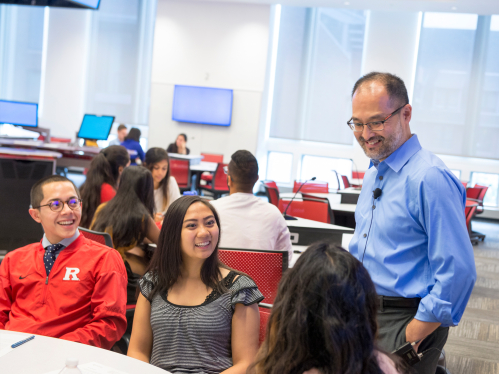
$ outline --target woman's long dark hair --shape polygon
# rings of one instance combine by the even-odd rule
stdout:
[[[130,160],[128,152],[123,146],[115,145],[103,149],[98,155],[93,158],[86,176],[86,182],[80,187],[82,202],[82,206],[81,227],[89,228],[96,210],[101,202],[101,188],[103,183],[108,183],[116,190],[119,178],[119,167],[125,168]]]
[[[125,138],[125,140],[129,140],[130,139],[135,141],[140,142],[141,132],[138,128],[132,128],[130,130]]]
[[[332,244],[322,242],[310,246],[300,257],[293,268],[288,270],[281,281],[269,321],[266,338],[250,371],[260,374],[300,374],[315,367],[325,374],[382,374],[375,353],[375,341],[377,333],[377,297],[374,285],[367,271],[360,262],[344,249]]]
[[[159,187],[163,196],[163,204],[161,212],[165,210],[168,205],[169,198],[168,194],[168,190],[170,179],[170,165],[168,153],[162,148],[155,147],[148,150],[145,155],[145,166],[152,172],[155,164],[164,160],[166,160],[168,164],[167,172],[165,178],[160,182]]]
[[[152,217],[154,210],[154,197],[153,180],[150,171],[145,168],[138,166],[130,166],[123,171],[120,181],[119,188],[115,197],[110,201],[106,205],[99,213],[92,229],[97,231],[104,232],[108,227],[112,227],[112,234],[113,244],[115,248],[128,247],[135,242],[140,243],[145,237],[148,230],[149,221],[149,217]]]
[[[154,274],[155,280],[155,286],[151,293],[150,300],[158,293],[162,294],[167,292],[177,281],[181,274],[183,260],[182,260],[181,237],[184,218],[188,209],[192,204],[200,202],[208,207],[212,212],[218,227],[220,228],[220,219],[215,209],[207,200],[197,196],[183,196],[172,203],[166,213],[157,246],[148,269]],[[228,292],[222,281],[221,283],[222,276],[220,268],[230,269],[219,261],[218,254],[218,245],[220,241],[220,234],[213,253],[204,261],[201,270],[201,279],[205,285],[220,293]]]

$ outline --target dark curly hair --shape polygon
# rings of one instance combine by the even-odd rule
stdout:
[[[293,268],[288,270],[281,281],[269,321],[266,338],[253,365],[248,372],[263,374],[300,374],[315,367],[324,374],[382,374],[375,354],[375,343],[377,331],[377,296],[375,287],[367,271],[359,261],[341,247],[325,242],[320,242],[309,247],[300,257]]]

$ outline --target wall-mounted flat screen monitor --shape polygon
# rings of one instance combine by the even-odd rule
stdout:
[[[86,139],[91,140],[107,140],[112,126],[114,122],[115,116],[100,116],[89,114],[85,114],[78,133],[78,138]]]
[[[233,90],[227,89],[175,85],[172,115],[172,120],[176,121],[203,124],[225,126],[230,126],[232,113]]]
[[[0,100],[0,124],[8,124],[32,127],[38,127],[38,104],[34,103],[21,102]]]
[[[100,4],[100,0],[67,0],[93,9],[98,9]]]

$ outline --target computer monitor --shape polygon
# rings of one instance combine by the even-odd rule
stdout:
[[[184,122],[223,126],[230,126],[232,113],[233,90],[228,89],[175,85],[172,115],[172,120]]]
[[[90,140],[107,140],[115,118],[114,116],[100,116],[89,114],[85,114],[78,133],[78,138]]]
[[[11,101],[0,100],[0,124],[8,124],[31,127],[38,127],[38,104],[34,103]]]
[[[100,4],[100,0],[69,0],[69,1],[94,9],[98,9]]]

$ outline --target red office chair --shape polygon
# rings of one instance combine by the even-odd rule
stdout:
[[[268,198],[268,201],[274,205],[278,207],[278,203],[280,198],[279,193],[278,187],[274,181],[262,181],[263,184]]]
[[[333,212],[330,205],[329,199],[325,197],[320,197],[312,195],[306,193],[302,193],[302,200],[305,201],[311,201],[322,202],[322,203],[327,205],[329,213],[328,218],[328,222],[326,223],[335,224],[335,221]],[[324,209],[322,207],[322,205],[320,209]]]
[[[189,160],[170,158],[170,164],[169,162],[170,172],[172,176],[174,176],[181,192],[187,191],[191,189],[191,180],[190,167]]]
[[[267,304],[259,304],[260,323],[259,336],[259,344],[261,345],[265,339],[267,331],[268,325],[267,327],[268,323],[271,313],[271,305]]]
[[[227,185],[227,177],[223,169],[228,164],[218,163],[218,165],[214,175],[214,177],[211,183],[205,186],[200,186],[201,191],[208,191],[213,193],[215,199],[221,196],[221,195],[229,193],[229,189]]]
[[[107,233],[94,231],[81,227],[78,228],[78,229],[84,237],[94,241],[112,248],[114,248],[111,236]]]
[[[223,157],[225,157],[221,154],[216,154],[200,153],[203,157],[202,161],[206,162],[210,162],[223,163]],[[211,182],[213,178],[213,174],[209,172],[204,172],[201,176],[200,180],[203,180],[207,182]]]
[[[478,244],[479,239],[477,236],[473,235],[473,233],[471,229],[471,221],[475,214],[477,208],[477,204],[476,203],[471,201],[467,201],[465,209],[466,227],[467,225],[469,236],[470,234],[470,239],[472,244]]]
[[[473,216],[480,214],[482,214],[484,210],[483,205],[483,200],[485,196],[489,186],[482,186],[475,183],[475,187],[466,188],[467,202],[474,202],[478,204],[475,211],[474,210]],[[469,226],[470,237],[473,239],[480,240],[484,241],[486,235],[472,230],[471,227],[471,220]]]
[[[285,210],[287,215],[298,217],[321,222],[326,223],[331,223],[331,211],[328,200],[327,202],[317,199],[305,199],[301,200],[293,200],[286,212],[286,209],[289,204],[291,200],[279,200],[279,209],[283,214]],[[333,220],[334,223],[334,217]]]
[[[341,175],[342,180],[344,185],[344,188],[354,187],[355,188],[360,188],[363,186],[361,185],[355,184],[351,184],[349,181],[347,176],[343,175]]]
[[[305,184],[304,184],[302,188],[301,187],[300,192],[321,193],[329,193],[328,183],[326,182],[309,182]],[[304,182],[296,181],[295,179],[293,188],[293,192],[296,193],[302,184]]]
[[[467,188],[467,186],[468,182],[461,181],[462,184],[465,189]]]
[[[235,249],[231,248],[219,248],[219,259],[226,265],[236,270],[243,272],[252,278],[265,298],[265,303],[273,304],[277,292],[278,284],[282,277],[283,273],[288,267],[288,252],[284,251]]]
[[[362,179],[364,178],[365,172],[356,172],[352,171],[352,178],[355,179]]]

